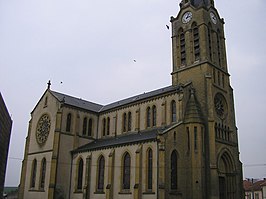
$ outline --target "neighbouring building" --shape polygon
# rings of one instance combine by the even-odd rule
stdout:
[[[172,84],[166,87],[111,103],[106,105],[97,104],[51,90],[50,83],[31,113],[25,147],[20,186],[20,198],[31,199],[61,198],[74,199],[155,199],[237,199],[244,198],[242,182],[242,165],[239,159],[238,135],[235,118],[233,91],[230,82],[227,64],[224,28],[224,21],[220,16],[212,0],[183,0],[180,4],[180,11],[176,17],[171,17],[172,29],[172,55],[173,59],[172,74]]]
[[[5,104],[4,100],[0,92],[0,198],[2,198],[5,179],[6,169],[8,154],[10,140],[12,125],[12,121],[7,108]]]
[[[266,179],[261,180],[251,179],[247,179],[243,181],[243,183],[245,194],[245,199],[266,199]]]

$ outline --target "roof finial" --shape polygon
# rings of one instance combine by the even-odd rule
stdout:
[[[51,83],[50,79],[47,84],[49,86],[46,88],[50,89]]]

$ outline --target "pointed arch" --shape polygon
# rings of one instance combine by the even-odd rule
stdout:
[[[110,133],[110,117],[107,117],[107,131],[106,135],[109,135]]]
[[[186,47],[185,34],[183,29],[181,27],[178,32],[179,39],[180,53],[180,63],[181,65],[185,65],[186,63]]]
[[[157,110],[155,105],[153,105],[152,110],[152,126],[155,127],[157,122],[156,123],[157,117]]]
[[[126,132],[127,130],[127,115],[125,112],[123,115],[123,132]]]
[[[90,117],[88,124],[88,136],[92,136],[93,124],[93,122],[91,118]]]
[[[212,61],[213,59],[213,53],[212,50],[213,52],[212,44],[213,46],[212,42],[213,38],[212,37],[212,33],[213,29],[211,23],[209,23],[207,29],[208,27],[208,42],[209,46],[208,44],[209,48],[209,60]]]
[[[220,152],[217,159],[218,170],[219,178],[219,195],[221,199],[234,198],[235,198],[236,194],[236,189],[237,185],[236,178],[236,168],[234,160],[232,155],[230,151],[226,148],[225,148],[220,151]]]
[[[46,168],[46,158],[43,158],[41,163],[40,178],[40,187],[39,185],[40,189],[44,189],[45,183]]]
[[[176,122],[176,104],[175,100],[172,100],[171,103],[171,122]]]
[[[131,131],[132,121],[132,116],[131,112],[128,112],[128,131]]]
[[[221,39],[221,33],[219,29],[218,29],[216,34],[217,42],[217,47],[218,61],[219,66],[222,67],[221,58],[221,42],[220,37]]]
[[[153,174],[153,152],[151,148],[148,148],[147,153],[147,188],[148,190],[152,190]]]
[[[177,163],[178,159],[178,155],[176,150],[173,150],[171,154],[171,174],[170,172],[171,180],[171,188],[172,190],[176,190],[178,187],[178,167],[177,169],[178,161]]]
[[[99,190],[103,190],[104,188],[104,176],[105,164],[105,160],[103,155],[101,155],[98,159],[98,165],[97,178],[98,180],[97,185],[97,189]]]
[[[30,188],[35,188],[36,180],[37,166],[37,161],[35,158],[32,163],[31,174]]]
[[[77,178],[77,190],[82,190],[83,180],[83,170],[84,162],[82,158],[80,158],[77,165],[78,165]]]
[[[151,127],[151,111],[150,107],[147,107],[146,112],[146,124],[147,128]]]
[[[71,128],[72,117],[71,113],[68,113],[66,123],[66,132],[70,132]]]
[[[86,116],[83,120],[83,133],[81,134],[86,135],[87,133],[87,118]]]
[[[102,127],[102,136],[104,137],[106,134],[106,118],[103,118]]]
[[[122,189],[130,189],[130,183],[131,167],[131,158],[129,153],[127,152],[125,152],[123,156],[122,163]]]
[[[200,60],[200,42],[199,29],[196,23],[193,23],[192,26],[193,38],[194,54],[194,60],[196,61]]]

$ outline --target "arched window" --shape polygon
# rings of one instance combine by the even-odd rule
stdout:
[[[174,150],[171,155],[171,189],[174,190],[172,189],[176,190],[177,188],[177,152]]]
[[[104,118],[103,121],[102,127],[103,131],[102,129],[102,135],[105,136],[106,130],[106,118]]]
[[[181,30],[180,28],[179,33],[180,50],[181,64],[181,65],[185,65],[186,63],[186,47],[185,42],[186,44],[185,39],[185,35],[182,28]]]
[[[146,118],[147,128],[151,127],[151,110],[149,106],[147,109],[146,116]]]
[[[122,185],[122,189],[130,189],[130,168],[131,160],[130,156],[128,152],[126,152],[125,156],[124,154],[123,162],[122,179],[123,177],[122,181],[123,183]]]
[[[87,133],[87,118],[85,117],[83,121],[83,135],[86,135]]]
[[[107,133],[105,134],[109,135],[110,133],[110,118],[108,116],[107,121]]]
[[[199,60],[200,58],[200,43],[199,36],[199,32],[198,28],[196,24],[194,24],[193,30],[194,46],[194,53],[195,61]]]
[[[48,99],[48,95],[47,97],[46,95],[45,100],[44,106],[46,107],[47,105]]]
[[[123,115],[123,132],[126,132],[127,122],[127,116],[125,112]]]
[[[176,103],[174,99],[171,103],[171,122],[176,122]]]
[[[153,159],[152,150],[150,149],[148,149],[148,154],[147,152],[148,158],[147,173],[148,189],[148,190],[152,190],[152,180],[153,166],[152,168],[153,163]]]
[[[92,119],[89,119],[88,130],[88,136],[92,136]]]
[[[104,188],[104,175],[105,161],[103,156],[101,156],[98,161],[98,182],[97,189],[99,190],[103,190]]]
[[[44,189],[45,183],[46,168],[46,160],[44,157],[41,163],[40,179],[40,189]]]
[[[83,164],[83,159],[80,159],[79,161],[78,168],[78,172],[77,185],[77,189],[80,190],[82,189],[83,179],[83,166],[84,162]]]
[[[218,30],[217,33],[217,46],[218,60],[219,66],[221,66],[221,49],[220,34],[220,30]]]
[[[70,132],[71,126],[71,124],[72,116],[70,112],[67,116],[66,130],[68,132]]]
[[[157,113],[156,108],[155,104],[152,108],[152,126],[156,126],[156,113],[157,115],[156,111]]]
[[[32,163],[31,178],[30,187],[33,188],[35,187],[36,177],[37,165],[37,161],[35,158]]]
[[[209,23],[208,30],[208,36],[209,50],[209,58],[211,62],[213,58],[212,53],[212,30],[210,29],[212,29],[210,24]]]
[[[128,131],[132,131],[131,130],[132,116],[130,111],[128,114]]]

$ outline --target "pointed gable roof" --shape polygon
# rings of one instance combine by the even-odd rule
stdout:
[[[193,88],[190,90],[190,94],[189,99],[186,106],[185,112],[185,116],[184,118],[185,122],[202,123],[204,122],[204,120],[200,105],[195,95],[195,91]]]

